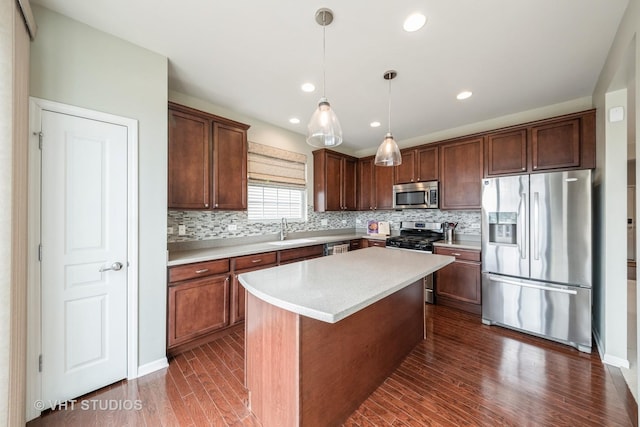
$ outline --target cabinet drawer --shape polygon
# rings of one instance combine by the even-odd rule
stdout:
[[[368,247],[386,247],[386,240],[381,240],[369,239],[368,243]]]
[[[263,253],[238,257],[234,258],[234,270],[236,271],[261,266],[276,265],[277,261],[277,252],[266,252],[268,253]]]
[[[169,267],[169,282],[175,282],[212,275],[225,273],[230,270],[230,262],[228,258],[218,260],[196,263],[173,267]]]
[[[315,245],[299,248],[294,248],[280,251],[280,263],[284,263],[288,261],[295,260],[301,258],[305,258],[323,255],[324,245]]]
[[[454,256],[458,260],[463,260],[480,262],[481,258],[480,255],[480,251],[473,250],[457,249],[451,248],[435,247],[435,254]]]

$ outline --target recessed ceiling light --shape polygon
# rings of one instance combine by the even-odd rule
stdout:
[[[311,83],[304,83],[301,87],[301,88],[304,92],[308,92],[308,93],[316,91],[315,90],[315,86]]]
[[[378,121],[374,121],[370,123],[370,127],[375,128],[382,126],[380,125],[382,124]]]
[[[420,29],[424,26],[426,22],[426,16],[420,13],[414,13],[405,19],[403,26],[404,30],[408,32],[412,32],[416,31]]]
[[[469,98],[472,96],[472,92],[470,91],[464,91],[462,92],[461,92],[455,97],[459,100],[464,100]]]
[[[298,124],[300,123],[300,119],[295,117],[293,117],[289,119],[289,122],[292,124]]]

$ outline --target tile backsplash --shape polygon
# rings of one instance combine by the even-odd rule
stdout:
[[[326,230],[349,229],[366,229],[367,220],[390,221],[392,232],[399,232],[400,221],[451,222],[458,222],[456,234],[480,235],[480,211],[448,211],[419,209],[396,211],[392,210],[380,211],[314,212],[312,206],[308,206],[307,222],[289,222],[287,229],[289,233],[304,232],[314,232]],[[280,222],[249,222],[246,211],[170,211],[168,213],[168,227],[173,229],[173,233],[168,235],[168,243],[255,236],[259,236],[267,234],[278,234],[280,230]],[[178,235],[179,225],[185,225],[186,235]],[[235,226],[235,230],[230,231],[228,226]],[[325,225],[322,220],[327,220]]]

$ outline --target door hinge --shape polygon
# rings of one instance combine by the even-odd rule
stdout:
[[[38,246],[38,261],[42,261],[42,246],[40,243]]]
[[[42,356],[40,353],[38,360],[38,372],[42,372]]]

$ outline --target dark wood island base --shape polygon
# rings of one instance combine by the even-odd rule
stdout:
[[[424,287],[422,279],[335,323],[319,321],[272,305],[251,294],[247,293],[246,344],[246,384],[249,391],[249,407],[265,427],[312,426],[332,426],[342,424],[375,389],[386,379],[424,336]]]

